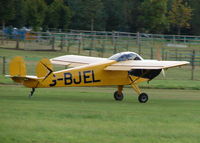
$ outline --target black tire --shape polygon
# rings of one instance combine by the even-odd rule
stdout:
[[[123,93],[121,94],[118,93],[118,91],[115,91],[114,94],[114,99],[117,101],[122,101],[124,96]]]
[[[141,93],[138,97],[138,101],[141,103],[146,103],[148,100],[148,95],[145,93]]]

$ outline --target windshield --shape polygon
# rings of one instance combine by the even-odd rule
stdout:
[[[137,54],[133,52],[121,52],[123,53],[119,53],[112,56],[107,59],[118,61],[122,61],[133,60],[143,60],[142,57],[141,57]]]

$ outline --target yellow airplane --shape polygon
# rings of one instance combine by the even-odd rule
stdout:
[[[36,76],[32,76],[26,75],[26,70],[25,63],[22,57],[16,57],[12,59],[10,63],[9,68],[10,75],[7,75],[14,81],[20,83],[27,87],[32,88],[32,90],[29,96],[32,96],[36,88],[59,87],[70,87],[93,86],[107,86],[114,85],[118,86],[118,90],[114,92],[114,99],[119,101],[123,100],[123,94],[122,90],[124,85],[131,85],[138,95],[138,99],[140,103],[146,103],[148,100],[148,96],[146,93],[142,93],[139,87],[138,88],[138,83],[151,80],[160,74],[161,70],[170,68],[185,65],[190,63],[186,61],[167,61],[149,60],[145,60],[140,56],[136,53],[132,52],[122,52],[112,56],[108,58],[103,58],[83,56],[73,55],[67,55],[54,58],[50,59],[43,59],[37,64],[36,69]],[[73,68],[70,68],[54,72],[52,64],[66,65]]]

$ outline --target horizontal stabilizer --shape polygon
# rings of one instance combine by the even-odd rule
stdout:
[[[39,78],[36,76],[29,75],[23,76],[16,76],[6,75],[6,77],[12,78],[16,78],[26,80],[30,79],[34,80],[43,79],[44,77],[43,78]]]
[[[16,76],[6,75],[6,77],[8,77],[12,79],[14,81],[18,83],[24,84],[24,82],[26,82],[30,83],[31,82],[35,84],[37,83],[39,79],[43,79],[41,78],[39,78],[35,76],[27,76],[29,75],[23,76]]]

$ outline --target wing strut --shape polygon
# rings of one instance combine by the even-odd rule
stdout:
[[[137,84],[135,82],[141,78],[139,76],[137,79],[133,80],[131,76],[129,74],[129,79],[133,82],[130,84],[137,94],[140,95],[141,93],[141,91]]]
[[[136,81],[140,79],[142,77],[139,77],[134,80],[132,79],[131,75],[128,75],[130,80],[133,82],[130,84],[134,90],[139,96],[138,97],[138,101],[141,103],[146,103],[148,100],[148,95],[146,93],[142,93],[136,82]],[[144,74],[148,73],[149,72],[145,72]]]

